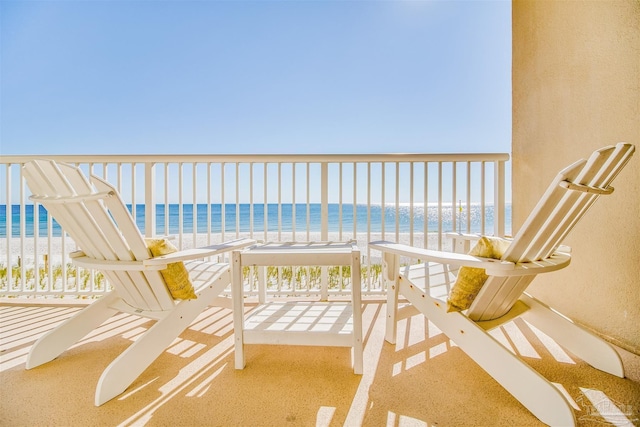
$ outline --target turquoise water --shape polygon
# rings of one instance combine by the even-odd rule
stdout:
[[[387,205],[383,212],[382,205],[372,205],[369,210],[367,205],[357,205],[355,211],[357,232],[366,232],[368,221],[372,232],[380,232],[384,221],[385,231],[395,231],[395,222],[398,215],[400,232],[409,232],[413,221],[413,230],[418,233],[424,231],[425,211],[421,205],[413,206],[413,219],[409,205],[400,206],[396,215],[396,207]],[[279,213],[279,204],[268,204],[266,213],[267,221],[267,231],[278,231],[278,218],[281,217],[281,232],[293,231],[293,204],[281,204]],[[241,232],[249,232],[251,224],[249,204],[240,204],[238,213],[235,204],[226,204],[225,209],[225,232],[236,232],[236,217],[239,213],[239,227]],[[340,214],[342,218],[342,231],[347,232],[353,231],[354,217],[354,208],[352,204],[342,206],[342,213],[338,204],[329,204],[329,231],[340,231]],[[165,230],[165,204],[157,205],[156,220],[156,234],[178,234],[180,217],[178,204],[169,204],[168,209],[169,230]],[[467,209],[463,209],[461,213],[450,207],[443,207],[442,220],[442,231],[453,231],[453,215],[457,215],[463,226],[462,231],[466,231]],[[309,204],[308,209],[310,231],[318,233],[321,229],[321,204]],[[254,204],[253,209],[253,232],[265,232],[265,210],[263,204]],[[184,233],[192,233],[194,229],[194,205],[185,203],[182,214],[182,227]],[[207,233],[207,204],[197,204],[195,214],[198,233]],[[307,204],[295,204],[295,223],[296,231],[305,231],[307,220]],[[222,229],[222,206],[218,204],[211,204],[211,231],[218,234]],[[471,232],[480,232],[482,223],[481,208],[479,204],[472,204],[470,208]],[[426,210],[427,232],[434,232],[438,230],[438,206],[428,206]],[[29,237],[34,236],[34,205],[25,205],[25,235]],[[12,214],[12,225],[11,236],[20,237],[20,206],[14,204],[11,208]],[[38,215],[38,223],[39,235],[46,236],[48,216],[46,210],[40,205]],[[136,223],[144,234],[145,205],[139,203],[136,207]],[[0,237],[7,237],[6,205],[0,205]],[[485,230],[493,231],[493,206],[485,205]],[[506,234],[511,232],[511,205],[506,204]],[[53,236],[61,236],[60,226],[53,220]]]

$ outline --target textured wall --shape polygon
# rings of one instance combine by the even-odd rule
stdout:
[[[611,196],[601,197],[564,242],[573,248],[572,264],[562,271],[537,277],[529,289],[531,293],[566,315],[631,351],[640,354],[640,222],[640,0],[584,1],[513,1],[513,185],[514,227],[521,225],[557,171],[577,159],[587,157],[594,149],[622,141],[636,144],[635,155],[613,184],[615,191]]]

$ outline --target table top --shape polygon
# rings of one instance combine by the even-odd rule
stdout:
[[[324,253],[328,252],[335,253],[349,253],[355,250],[358,250],[357,245],[355,240],[344,242],[334,242],[330,241],[322,242],[271,242],[261,243],[247,249],[253,252],[260,252],[297,253],[301,252],[310,253]]]
[[[351,257],[354,252],[359,253],[356,240],[344,242],[332,242],[328,241],[318,242],[269,242],[258,244],[248,248],[241,253],[243,264],[282,265],[344,265],[352,263]]]

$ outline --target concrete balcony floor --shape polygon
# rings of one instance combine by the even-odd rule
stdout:
[[[395,346],[384,341],[385,302],[369,297],[363,303],[364,341],[364,375],[353,374],[349,349],[339,348],[253,345],[246,348],[247,367],[243,370],[234,370],[232,315],[229,309],[210,307],[123,394],[97,408],[93,403],[96,384],[101,373],[151,322],[130,315],[117,315],[54,361],[31,370],[25,370],[25,361],[30,347],[36,339],[81,308],[78,304],[43,305],[24,301],[0,303],[0,425],[5,426],[315,426],[539,426],[543,424],[412,307],[403,307],[400,312],[398,342]],[[495,331],[497,339],[506,340],[516,353],[570,397],[580,426],[631,425],[640,419],[640,357],[619,349],[625,366],[627,378],[621,379],[599,371],[559,348],[520,319]]]

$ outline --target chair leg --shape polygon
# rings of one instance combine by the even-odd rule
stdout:
[[[32,347],[27,358],[26,365],[26,369],[31,369],[54,359],[105,321],[117,313],[119,311],[109,307],[120,298],[113,292],[105,295],[38,339]]]
[[[388,289],[387,290],[386,319],[385,340],[392,344],[396,344],[397,326],[398,301],[399,295],[397,282],[387,282]]]
[[[387,288],[386,319],[385,340],[392,344],[396,344],[397,326],[398,299],[399,297],[399,285],[397,277],[397,273],[398,257],[389,253],[383,253],[383,276],[386,280]]]
[[[447,336],[530,411],[543,422],[550,425],[575,426],[575,416],[572,408],[560,391],[542,376],[476,324],[461,313],[446,313],[446,304],[425,294],[406,280],[400,279],[400,291],[406,298]]]
[[[233,313],[234,333],[235,369],[244,369],[245,365],[244,348],[243,334],[244,330],[244,298],[242,272],[241,255],[241,251],[234,251],[232,255],[232,295]]]
[[[521,299],[530,309],[524,313],[522,317],[577,356],[594,367],[608,373],[624,378],[624,368],[620,357],[616,350],[607,342],[574,323],[569,319],[554,311],[545,304],[524,292]]]
[[[363,355],[362,318],[362,311],[361,288],[354,284],[361,284],[361,275],[360,252],[356,251],[352,255],[351,271],[352,295],[351,299],[352,307],[353,333],[353,355],[352,359],[353,363],[354,373],[359,375],[363,374],[363,366],[364,368]]]
[[[159,320],[113,361],[102,374],[98,382],[95,398],[95,405],[99,406],[110,400],[125,391],[138,376],[167,348],[224,289],[229,283],[230,276],[228,271],[217,278],[214,282],[198,293],[198,298],[194,300],[181,301],[167,316]]]

